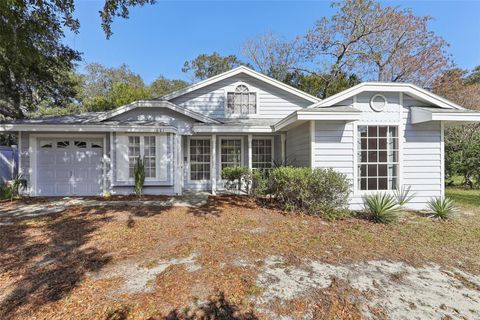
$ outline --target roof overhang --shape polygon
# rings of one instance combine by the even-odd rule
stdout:
[[[177,129],[172,126],[156,126],[134,125],[86,124],[70,124],[66,125],[56,124],[0,124],[0,132],[15,132],[19,131],[26,132],[143,132],[162,133],[160,132],[169,133],[176,133]]]
[[[339,103],[356,95],[363,92],[372,92],[381,93],[388,92],[405,93],[422,101],[432,104],[441,108],[462,110],[464,108],[456,104],[433,93],[412,84],[406,83],[371,82],[364,82],[334,95],[308,107],[308,108],[321,107],[329,107]]]
[[[270,133],[274,132],[272,126],[252,126],[230,125],[194,125],[192,131],[195,133]]]
[[[199,89],[222,80],[226,79],[239,74],[245,74],[266,83],[297,96],[313,103],[321,101],[320,99],[295,88],[275,79],[274,79],[244,66],[240,66],[238,67],[218,75],[199,82],[185,88],[178,90],[166,95],[161,97],[160,99],[165,100],[171,100],[178,97],[188,93]]]
[[[476,122],[480,122],[480,112],[476,111],[463,109],[461,110],[449,110],[437,108],[413,107],[411,119],[414,124],[427,122],[434,121],[441,121],[463,123]]]
[[[98,121],[104,121],[112,118],[116,116],[140,107],[155,108],[165,108],[176,112],[184,115],[198,121],[206,123],[220,123],[220,122],[207,116],[201,114],[190,110],[185,108],[180,107],[168,101],[152,100],[147,101],[136,101],[129,104],[115,109],[102,115],[95,120]]]
[[[300,124],[306,121],[314,120],[337,121],[344,121],[348,122],[355,121],[359,120],[361,115],[361,111],[353,108],[348,107],[349,111],[323,110],[320,108],[314,110],[310,109],[304,110],[299,110],[294,112],[285,118],[281,120],[274,125],[274,131],[287,130]]]

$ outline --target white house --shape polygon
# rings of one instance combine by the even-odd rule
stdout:
[[[273,166],[274,161],[315,168],[331,168],[345,174],[352,183],[351,208],[359,208],[364,193],[382,191],[389,192],[402,186],[410,186],[416,196],[410,204],[411,208],[423,208],[430,197],[444,196],[444,128],[450,125],[480,120],[480,113],[466,109],[414,85],[401,83],[363,83],[323,100],[317,98],[245,67],[240,67],[172,93],[156,100],[138,101],[111,111],[16,121],[0,124],[0,131],[19,132],[20,170],[28,181],[28,194],[33,196],[94,195],[106,193],[127,194],[133,191],[133,168],[137,156],[144,157],[146,168],[145,194],[180,194],[186,190],[207,190],[214,193],[224,186],[219,173],[225,166],[242,165],[252,168],[267,169]]]

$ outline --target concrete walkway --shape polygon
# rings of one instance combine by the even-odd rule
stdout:
[[[131,206],[142,207],[167,207],[174,206],[197,207],[207,204],[209,193],[203,192],[188,192],[180,196],[171,196],[164,200],[148,200],[144,201],[140,200],[98,200],[87,197],[75,197],[53,198],[51,202],[26,203],[18,202],[12,205],[4,205],[0,204],[0,225],[9,225],[13,224],[14,220],[20,219],[31,218],[57,213],[64,211],[66,208],[74,206],[93,207]]]

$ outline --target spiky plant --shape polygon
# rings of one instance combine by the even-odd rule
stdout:
[[[134,167],[134,191],[137,196],[141,197],[143,194],[143,190],[145,179],[145,171],[144,160],[139,157],[138,157]]]
[[[449,219],[457,212],[457,208],[455,207],[454,202],[452,199],[445,197],[437,197],[431,199],[428,204],[428,208],[433,212],[433,217],[438,218],[444,220]]]
[[[396,221],[398,217],[398,213],[402,207],[397,204],[396,198],[393,195],[385,193],[375,193],[363,197],[364,203],[364,209],[368,217],[375,222],[379,223],[383,223],[387,224]]]
[[[413,199],[415,195],[415,193],[411,193],[411,186],[408,186],[406,187],[403,185],[400,190],[395,190],[394,193],[394,197],[396,198],[397,204],[403,207]]]

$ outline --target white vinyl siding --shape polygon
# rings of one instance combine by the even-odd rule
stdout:
[[[298,167],[306,167],[310,166],[311,159],[310,130],[310,124],[311,123],[307,122],[303,124],[292,129],[287,132],[286,143],[286,149],[287,151],[286,160],[288,164]]]
[[[233,92],[239,84],[246,84],[250,92],[256,92],[257,104],[257,112],[258,116],[272,118],[282,118],[299,109],[311,105],[312,103],[299,97],[246,75],[239,75],[220,81],[170,100],[175,104],[214,118],[224,118],[229,116],[225,112],[227,105],[227,92]]]

